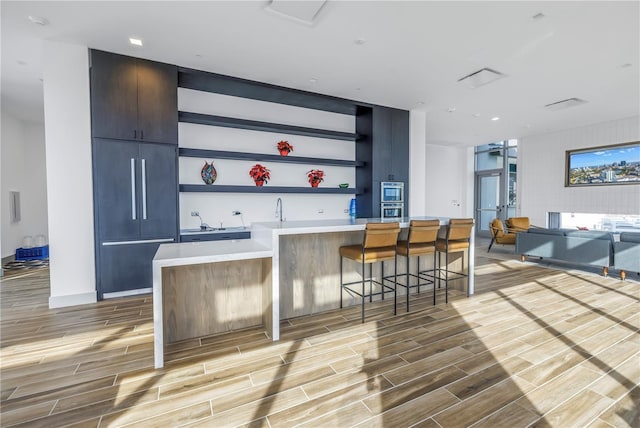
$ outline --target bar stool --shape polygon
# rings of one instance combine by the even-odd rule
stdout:
[[[363,243],[355,245],[343,246],[339,248],[340,258],[340,308],[343,308],[343,289],[351,295],[355,294],[362,298],[362,320],[364,324],[365,312],[365,297],[371,302],[374,295],[381,294],[383,301],[385,291],[394,291],[394,316],[396,312],[396,303],[397,299],[396,286],[397,256],[397,240],[400,230],[398,221],[391,223],[370,223],[366,224]],[[343,258],[345,258],[361,263],[361,281],[343,283]],[[390,282],[392,280],[384,277],[384,261],[394,260],[393,287],[385,284],[385,280]],[[381,282],[374,280],[372,274],[372,265],[377,262],[382,262]],[[373,283],[382,287],[381,291],[373,293]],[[365,264],[369,264],[369,278],[365,277]],[[365,293],[365,281],[369,281],[369,294]],[[357,291],[352,285],[361,284],[361,290]]]
[[[446,233],[444,238],[438,238],[436,242],[436,250],[438,254],[438,263],[437,270],[438,288],[440,288],[440,282],[442,278],[442,273],[444,270],[445,278],[445,303],[448,303],[448,283],[449,279],[454,280],[466,277],[469,275],[464,273],[464,252],[470,248],[470,243],[471,233],[474,223],[473,218],[466,218],[464,219],[450,219],[446,229]],[[449,253],[462,252],[462,268],[460,272],[452,271],[449,270]],[[441,256],[443,252],[445,255],[445,269],[441,268]],[[449,275],[455,276],[450,279]]]
[[[398,242],[397,251],[399,255],[406,257],[406,284],[397,283],[406,288],[406,301],[407,313],[409,310],[409,296],[411,288],[417,288],[418,295],[420,292],[420,286],[432,284],[434,285],[433,291],[434,305],[436,300],[435,280],[431,281],[424,276],[420,276],[420,256],[433,254],[433,266],[436,267],[436,242],[441,221],[437,220],[411,220],[407,240],[402,240]],[[417,257],[417,274],[410,273],[410,259],[415,256]],[[417,284],[413,285],[410,284],[410,277],[417,278]],[[427,282],[420,282],[424,280]]]

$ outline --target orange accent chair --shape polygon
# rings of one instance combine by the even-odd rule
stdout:
[[[528,231],[532,226],[531,226],[529,217],[511,217],[506,220],[506,226],[509,233],[513,233],[524,232]]]
[[[506,245],[515,245],[516,237],[516,233],[511,233],[507,230],[506,232],[502,222],[500,218],[496,218],[489,225],[491,233],[491,241],[487,250],[489,253],[494,243]]]
[[[500,218],[496,218],[490,223],[491,241],[487,251],[490,251],[494,243],[506,245],[515,245],[517,233],[528,231],[532,226],[531,226],[529,217],[510,217],[505,222],[507,227],[505,228]]]

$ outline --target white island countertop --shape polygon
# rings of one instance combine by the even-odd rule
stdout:
[[[161,244],[153,260],[154,266],[158,265],[163,267],[180,265],[232,261],[271,257],[273,253],[271,249],[264,246],[251,239],[243,239],[239,240],[207,241],[188,242],[167,244]]]
[[[316,220],[290,221],[276,222],[261,222],[253,223],[251,228],[252,234],[252,239],[270,247],[274,247],[271,241],[272,236],[317,233],[346,232],[364,230],[367,223],[390,223],[399,222],[401,228],[408,228],[411,220],[428,220],[439,219],[441,225],[447,225],[449,218],[443,217],[423,216],[425,217],[397,218],[371,218]]]

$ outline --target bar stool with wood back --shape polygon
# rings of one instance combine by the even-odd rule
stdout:
[[[474,223],[473,218],[465,218],[463,219],[450,219],[446,229],[446,233],[444,238],[438,238],[436,242],[436,250],[438,254],[438,261],[437,274],[438,284],[439,288],[442,277],[442,271],[445,275],[445,303],[448,303],[448,281],[468,277],[468,273],[464,273],[464,252],[470,249],[470,243],[471,233]],[[449,254],[457,252],[462,252],[462,266],[461,271],[449,271]],[[441,268],[441,256],[443,252],[445,255],[445,268]]]
[[[420,275],[420,257],[426,255],[433,254],[433,266],[436,267],[436,242],[440,225],[440,221],[436,219],[434,220],[411,220],[407,240],[399,240],[397,251],[399,255],[406,257],[407,261],[406,268],[406,280],[405,284],[398,282],[398,285],[407,288],[406,301],[407,313],[409,309],[410,288],[417,288],[418,295],[420,291],[420,286],[434,284],[433,294],[434,304],[435,306],[436,296],[435,281],[431,281],[427,277]],[[417,257],[417,274],[412,274],[410,267],[410,260],[413,256]],[[411,277],[417,278],[417,284],[411,286],[410,281]],[[424,279],[427,282],[419,282]]]
[[[397,241],[400,230],[399,222],[390,223],[368,223],[366,226],[362,245],[358,244],[340,247],[340,308],[343,308],[343,290],[362,297],[362,320],[364,324],[365,312],[365,297],[371,302],[374,295],[380,295],[383,300],[385,291],[394,291],[394,316],[396,312],[396,301],[397,297],[396,288],[397,256]],[[361,281],[343,283],[343,258],[359,262],[361,266]],[[394,271],[393,280],[384,277],[384,261],[394,260]],[[372,265],[377,262],[382,262],[381,281],[374,280],[372,274]],[[380,292],[373,293],[373,283],[381,287]],[[369,264],[369,278],[365,277],[365,264]],[[365,293],[365,284],[368,280],[369,284],[369,293]],[[353,286],[361,283],[361,291],[356,290]],[[393,281],[393,287],[384,283]]]

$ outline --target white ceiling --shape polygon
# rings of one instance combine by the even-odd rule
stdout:
[[[403,109],[427,111],[427,143],[471,146],[499,140],[527,136],[640,114],[640,2],[586,2],[384,1],[327,1],[311,26],[281,17],[265,9],[269,2],[158,1],[118,2],[1,1],[2,62],[2,108],[26,120],[42,121],[42,72],[43,40],[65,42],[209,71]],[[456,80],[486,66],[508,76],[474,90]],[[572,97],[588,100],[587,104],[561,111],[547,111],[544,105]],[[35,25],[28,20],[29,15],[47,18],[48,26]],[[141,49],[129,45],[128,37],[137,36],[145,42]],[[539,20],[532,17],[539,13],[546,15]]]

